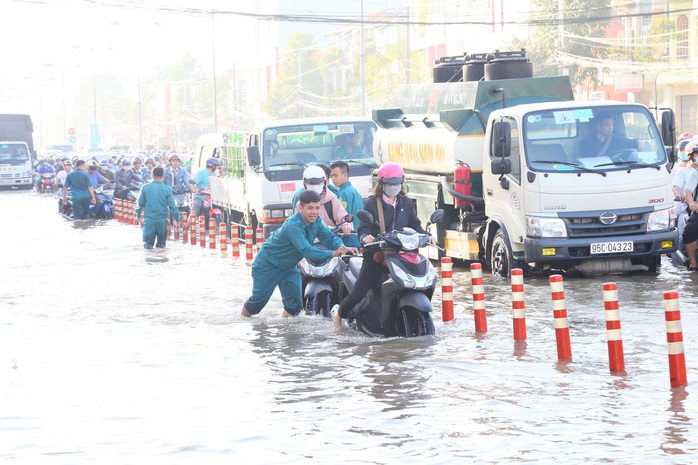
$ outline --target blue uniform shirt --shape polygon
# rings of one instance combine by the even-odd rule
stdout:
[[[90,197],[89,191],[89,187],[92,187],[91,181],[89,176],[86,172],[79,169],[74,169],[66,176],[65,187],[70,189],[74,197],[86,196]]]
[[[281,269],[288,269],[296,266],[302,258],[315,259],[326,259],[332,257],[333,251],[343,245],[342,241],[329,230],[319,219],[310,224],[306,223],[299,212],[288,218],[263,244],[256,258],[262,257]],[[316,237],[326,247],[331,250],[321,249],[312,245]]]
[[[339,198],[348,214],[352,215],[354,218],[353,220],[354,230],[358,231],[360,225],[360,221],[356,213],[363,208],[364,204],[363,199],[359,192],[352,186],[350,181],[348,181],[340,187],[340,191]],[[345,245],[355,247],[361,247],[356,235],[352,236],[344,236],[343,239]]]
[[[141,213],[144,209],[146,220],[163,220],[167,218],[168,214],[173,216],[179,223],[180,217],[179,209],[175,203],[171,189],[160,181],[153,181],[144,185],[140,193],[136,213],[139,217]]]

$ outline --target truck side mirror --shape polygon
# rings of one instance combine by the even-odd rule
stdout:
[[[261,163],[261,159],[260,157],[259,146],[251,146],[247,148],[247,154],[248,162],[249,166],[259,166]]]
[[[669,110],[662,112],[662,127],[661,127],[663,143],[667,150],[668,158],[671,163],[675,163],[677,160],[677,156],[675,150],[675,116],[673,110]]]
[[[501,121],[496,121],[493,126],[492,151],[495,158],[508,158],[511,153],[511,125],[509,122]]]
[[[506,158],[496,159],[491,161],[491,170],[493,174],[498,175],[510,174],[512,170],[511,164],[511,160]]]

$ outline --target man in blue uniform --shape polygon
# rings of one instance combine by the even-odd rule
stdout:
[[[89,175],[85,172],[86,168],[85,160],[78,160],[75,165],[76,169],[70,172],[66,178],[62,193],[62,200],[64,205],[66,203],[67,191],[70,187],[72,194],[72,199],[74,216],[75,220],[89,220],[89,210],[90,202],[95,205],[96,199]]]
[[[343,206],[349,215],[353,216],[354,229],[358,231],[360,221],[356,213],[363,208],[364,204],[363,199],[359,192],[352,185],[349,179],[349,167],[347,163],[343,161],[337,161],[330,166],[331,170],[331,177],[334,184],[340,191],[339,198]],[[358,247],[360,246],[357,235],[345,235],[342,239],[346,246]]]
[[[324,259],[349,253],[353,254],[357,253],[357,249],[344,246],[339,238],[331,233],[318,219],[321,207],[319,194],[307,189],[299,195],[300,208],[299,212],[288,218],[281,227],[272,234],[263,244],[252,265],[253,290],[252,295],[245,303],[242,310],[242,315],[248,317],[261,311],[269,300],[277,286],[280,290],[284,309],[282,316],[286,317],[298,315],[302,308],[301,279],[297,264],[302,258],[311,259]],[[321,249],[312,245],[316,237],[328,250]]]
[[[162,167],[155,167],[152,172],[153,180],[142,187],[138,200],[138,205],[135,212],[140,219],[141,212],[145,211],[145,221],[143,229],[143,240],[145,249],[152,249],[154,242],[156,248],[165,248],[167,237],[167,219],[168,215],[174,218],[173,227],[177,227],[180,217],[179,210],[174,201],[171,189],[163,183],[164,171]]]

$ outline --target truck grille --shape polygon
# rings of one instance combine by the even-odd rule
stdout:
[[[637,234],[641,234],[645,233],[648,216],[652,210],[645,208],[640,209],[609,210],[570,214],[561,213],[560,217],[564,219],[567,225],[571,238],[592,237],[610,237],[618,235]],[[617,216],[617,220],[611,224],[604,224],[601,220],[601,216],[608,213],[613,213]]]

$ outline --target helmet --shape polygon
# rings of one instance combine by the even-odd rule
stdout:
[[[385,184],[402,184],[404,181],[404,172],[400,165],[394,162],[388,162],[381,165],[378,171],[378,180]]]
[[[304,170],[303,175],[303,182],[310,184],[318,184],[324,182],[326,179],[324,170],[320,167],[315,165],[309,167]]]
[[[133,164],[142,163],[142,158],[135,156],[134,158],[133,156],[132,162]]]
[[[98,163],[94,160],[89,160],[87,163],[88,170],[89,169],[98,169],[99,167]]]
[[[161,162],[162,158],[158,155],[156,155],[152,158],[154,158],[154,162],[157,163]]]
[[[691,139],[693,138],[693,134],[689,132],[684,132],[679,136],[679,140],[687,139]]]
[[[694,141],[690,141],[686,146],[686,154],[689,155],[698,152],[698,140]]]
[[[69,160],[66,160],[63,164],[65,168],[66,165],[70,165],[72,168],[73,163]]]
[[[180,161],[180,157],[176,154],[172,154],[169,159],[170,161],[175,160]]]
[[[108,161],[106,160],[102,160],[100,163],[100,165],[104,167],[108,166]]]
[[[687,139],[683,139],[679,141],[678,140],[677,147],[679,150],[683,149],[687,148],[686,147],[691,141]]]
[[[146,165],[147,164],[149,163],[154,164],[154,161],[152,157],[148,157],[145,161]]]
[[[220,165],[219,159],[211,157],[206,160],[206,167],[216,167]]]
[[[130,166],[131,164],[131,162],[127,159],[123,159],[121,162],[121,166]]]

